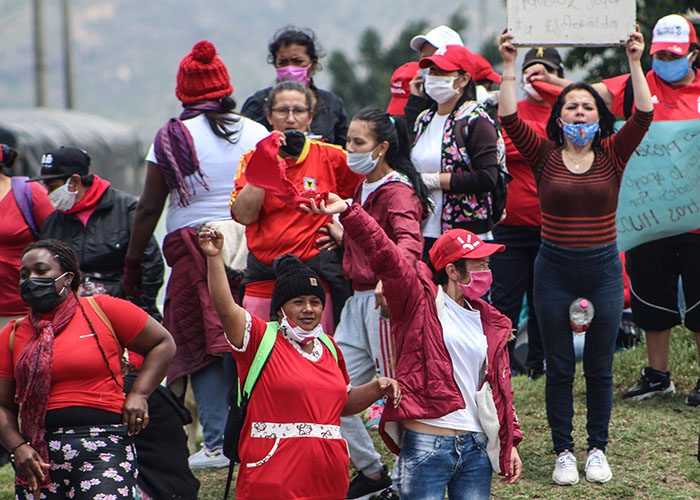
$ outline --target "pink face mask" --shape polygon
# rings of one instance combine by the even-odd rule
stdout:
[[[480,298],[488,292],[492,283],[492,274],[490,270],[486,270],[482,271],[470,271],[469,273],[472,280],[467,284],[458,283],[464,296],[469,299],[475,299]]]
[[[276,77],[278,82],[285,81],[295,81],[308,86],[310,79],[308,75],[308,67],[298,66],[291,66],[276,67]]]

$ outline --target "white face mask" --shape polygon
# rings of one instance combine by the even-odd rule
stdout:
[[[372,151],[364,153],[347,153],[347,163],[350,170],[359,175],[367,175],[375,169],[379,161],[380,155],[375,159],[372,158]]]
[[[67,182],[50,193],[49,192],[48,197],[52,205],[59,211],[66,211],[70,209],[74,206],[78,190],[70,191],[69,186],[70,182]]]
[[[436,76],[430,74],[426,76],[424,86],[426,94],[439,104],[445,103],[459,94],[459,91],[454,89],[454,82],[457,78],[457,76]]]
[[[282,310],[283,316],[280,322],[280,330],[284,336],[303,345],[307,344],[317,338],[324,331],[320,322],[313,330],[308,331],[298,326],[291,326],[291,325],[286,314]]]
[[[539,102],[542,102],[543,100],[542,96],[538,93],[532,85],[531,83],[524,83],[520,86],[527,95],[528,95],[533,99]]]

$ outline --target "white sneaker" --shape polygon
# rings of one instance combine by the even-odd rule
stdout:
[[[559,454],[555,463],[555,466],[552,478],[554,482],[560,485],[576,485],[579,481],[579,476],[577,468],[577,461],[574,455],[570,451],[566,450]]]
[[[229,463],[229,459],[224,456],[221,448],[216,448],[212,450],[208,450],[205,446],[201,450],[189,456],[188,460],[189,466],[191,470],[213,468],[221,468],[228,467]]]
[[[612,473],[605,456],[604,452],[594,447],[588,454],[585,465],[586,480],[590,482],[605,483],[609,481],[612,477]]]

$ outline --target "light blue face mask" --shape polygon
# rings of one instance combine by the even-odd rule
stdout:
[[[582,147],[592,141],[599,130],[599,122],[597,121],[592,123],[578,124],[567,123],[560,119],[562,126],[562,131],[572,144],[578,147]]]
[[[652,68],[656,74],[658,74],[661,79],[668,83],[674,83],[679,81],[686,77],[686,76],[690,70],[689,60],[690,54],[688,56],[668,61],[661,60],[655,57],[652,60]]]

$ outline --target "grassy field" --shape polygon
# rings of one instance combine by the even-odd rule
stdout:
[[[700,465],[697,459],[698,434],[700,430],[700,408],[691,408],[683,403],[685,395],[694,386],[700,371],[693,339],[688,330],[676,329],[673,336],[671,369],[678,395],[638,403],[622,401],[619,396],[625,388],[634,383],[647,357],[643,348],[622,352],[616,356],[614,373],[615,399],[610,430],[611,439],[607,452],[614,476],[612,481],[605,485],[588,484],[583,478],[578,485],[564,488],[554,485],[550,480],[554,458],[544,405],[544,378],[534,382],[522,377],[514,378],[515,402],[525,437],[520,447],[520,453],[524,463],[523,477],[517,485],[504,485],[494,479],[493,498],[524,499],[557,499],[562,498],[595,499],[601,498],[700,499]],[[585,392],[582,371],[579,365],[575,385],[575,404],[574,437],[578,446],[577,457],[581,468],[585,459],[586,434],[585,429]],[[200,500],[221,500],[226,474],[224,470],[197,473],[201,483]],[[12,469],[8,465],[0,470],[0,500],[12,498]],[[381,448],[387,463],[392,464],[394,459],[379,442],[375,433],[375,440]]]

